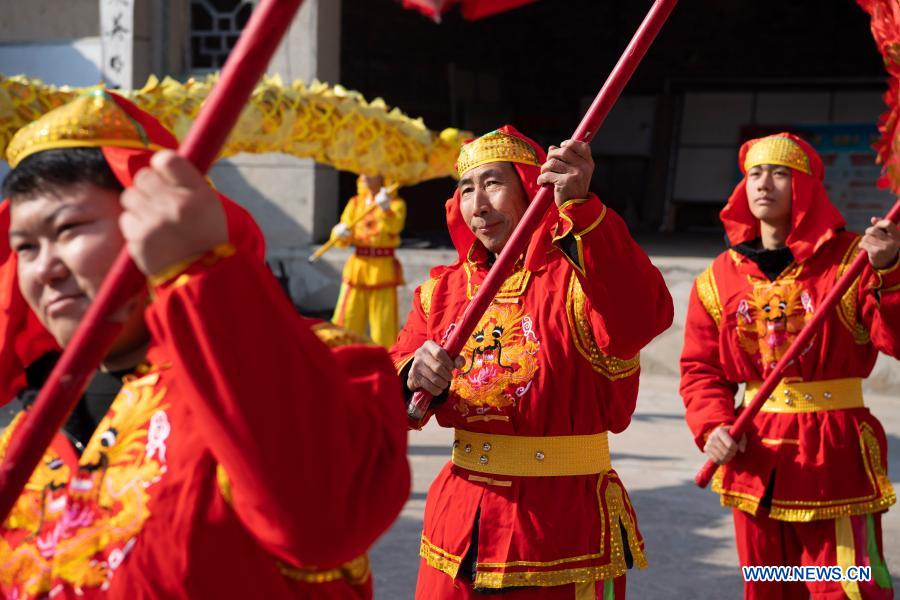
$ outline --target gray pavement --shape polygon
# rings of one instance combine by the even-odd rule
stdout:
[[[630,426],[624,433],[610,437],[613,464],[629,490],[646,543],[649,569],[629,572],[629,597],[639,599],[740,599],[742,586],[734,545],[729,511],[721,507],[715,495],[694,485],[692,478],[703,461],[683,421],[683,410],[675,378],[643,375],[636,414]],[[380,600],[400,600],[412,598],[418,566],[418,547],[426,492],[432,480],[448,458],[452,434],[431,422],[422,432],[411,432],[409,456],[414,478],[412,494],[395,526],[373,547],[371,555],[375,579],[375,597]],[[870,395],[866,402],[883,423],[888,434],[890,475],[896,486],[900,463],[900,398]],[[888,565],[895,574],[900,573],[900,508],[894,508],[884,518],[885,555]],[[895,577],[895,588],[900,581]]]

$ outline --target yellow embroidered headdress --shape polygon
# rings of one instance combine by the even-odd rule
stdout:
[[[49,112],[19,130],[13,137],[7,149],[7,157],[10,167],[15,168],[23,159],[32,154],[46,150],[63,148],[112,146],[152,150],[163,149],[161,145],[152,142],[144,126],[131,117],[110,95],[100,89],[81,96],[66,104]]]
[[[744,172],[758,165],[769,164],[783,165],[792,168],[790,232],[785,241],[796,263],[801,265],[814,254],[824,241],[834,236],[846,223],[843,217],[830,201],[823,182],[824,168],[822,159],[813,147],[806,141],[794,134],[783,132],[767,137],[749,140],[742,145],[738,154],[738,164]],[[730,246],[753,241],[761,235],[760,220],[751,212],[748,181],[745,176],[735,187],[720,215]]]
[[[482,165],[493,162],[510,162],[536,166],[541,166],[534,150],[527,142],[520,138],[500,131],[494,130],[462,146],[456,163],[458,176],[462,177],[465,172]]]
[[[747,152],[743,165],[744,173],[756,166],[769,164],[785,166],[810,175],[812,174],[809,158],[800,146],[793,140],[782,135],[776,135],[763,138],[752,145]]]

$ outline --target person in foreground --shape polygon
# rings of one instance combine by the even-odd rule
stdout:
[[[366,550],[396,517],[410,489],[402,399],[390,361],[382,348],[354,343],[330,324],[316,325],[298,316],[265,265],[263,236],[247,212],[213,190],[195,167],[172,151],[177,141],[157,121],[114,93],[94,93],[54,110],[17,133],[7,151],[12,170],[4,180],[3,231],[12,251],[3,264],[6,303],[0,324],[0,366],[5,392],[15,391],[24,407],[0,439],[1,454],[23,420],[58,348],[67,346],[119,250],[125,246],[148,280],[149,296],[138,297],[117,315],[124,325],[73,414],[49,448],[0,532],[0,589],[5,598],[84,597],[145,598],[370,598],[371,582]]]
[[[840,598],[863,599],[892,598],[891,579],[882,557],[881,514],[897,500],[887,474],[887,442],[883,428],[863,402],[862,381],[871,373],[879,351],[900,357],[900,232],[890,221],[873,218],[863,237],[844,230],[845,221],[826,195],[822,160],[811,146],[795,135],[784,133],[746,142],[740,150],[739,164],[744,176],[721,213],[729,247],[697,278],[690,297],[681,362],[681,388],[688,424],[699,447],[720,466],[711,482],[723,505],[732,508],[741,566],[806,565],[871,568],[871,581],[745,582],[746,599]],[[728,434],[736,416],[735,399],[739,384],[746,384],[742,402],[745,407],[859,251],[868,253],[869,265],[832,310],[822,328],[800,354],[754,420],[753,431],[737,441]]]
[[[588,144],[568,140],[545,155],[541,147],[508,125],[464,145],[458,160],[459,185],[446,206],[448,226],[460,258],[451,266],[434,268],[431,279],[416,290],[412,311],[391,353],[409,396],[420,387],[436,396],[426,419],[435,414],[441,426],[455,428],[452,458],[432,484],[426,503],[416,597],[424,600],[480,597],[481,592],[499,593],[508,598],[624,598],[626,571],[633,564],[645,566],[643,543],[631,502],[611,463],[606,433],[625,430],[636,404],[640,349],[672,323],[673,303],[661,275],[630,236],[623,220],[588,191],[594,167]],[[552,184],[556,201],[455,363],[439,345],[446,339],[542,184]]]

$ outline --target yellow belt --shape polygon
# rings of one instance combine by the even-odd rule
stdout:
[[[785,383],[783,379],[762,407],[761,412],[784,413],[804,413],[864,407],[861,378],[844,378],[840,379]],[[761,381],[748,382],[744,396],[743,405],[748,407],[761,385]]]
[[[604,473],[612,469],[606,432],[591,435],[530,437],[478,433],[456,429],[451,462],[457,466],[472,471],[495,475],[532,477],[537,476],[572,476]]]

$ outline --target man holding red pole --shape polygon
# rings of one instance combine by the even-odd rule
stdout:
[[[213,190],[192,163],[169,150],[177,141],[155,120],[115,94],[98,92],[56,109],[20,131],[11,142],[2,213],[12,252],[0,270],[6,309],[0,322],[3,391],[47,351],[67,346],[119,250],[125,245],[148,281],[150,298],[138,297],[118,315],[125,324],[70,419],[53,442],[0,531],[0,593],[7,598],[66,597],[161,598],[369,598],[372,592],[366,549],[390,524],[406,499],[409,481],[402,400],[390,362],[382,349],[357,343],[328,324],[314,325],[297,315],[264,264],[264,240],[248,213]],[[20,394],[24,408],[0,438],[0,455],[28,416],[31,394]],[[40,375],[29,368],[24,383],[40,388]]]
[[[607,433],[626,429],[638,394],[639,350],[672,323],[673,305],[661,275],[633,240],[623,221],[588,190],[594,167],[589,144],[568,140],[545,154],[537,144],[508,125],[464,145],[458,160],[459,185],[446,205],[448,227],[460,258],[451,266],[434,268],[431,279],[417,289],[409,318],[391,352],[409,396],[419,387],[435,395],[430,411],[442,426],[455,428],[452,458],[432,484],[426,504],[417,599],[473,598],[489,591],[513,598],[624,598],[626,570],[633,564],[644,567],[643,541],[625,488],[610,463]],[[556,210],[550,211],[455,362],[438,345],[446,339],[542,184],[553,185]]]
[[[730,248],[716,259],[696,281],[690,298],[681,363],[681,389],[688,423],[700,448],[720,466],[712,483],[724,506],[732,507],[741,566],[807,566],[871,566],[871,581],[745,581],[746,599],[852,598],[877,599],[892,597],[891,580],[882,556],[881,514],[897,500],[887,475],[887,443],[882,426],[863,404],[862,380],[870,374],[879,351],[900,358],[900,231],[891,221],[875,219],[862,237],[846,231],[844,219],[828,199],[823,183],[824,165],[815,150],[799,137],[783,133],[744,143],[738,161],[744,175],[721,214]],[[859,251],[868,253],[869,266],[848,290],[816,336],[799,355],[755,419],[753,433],[734,441],[728,429],[735,420],[734,398],[740,383],[746,384],[742,405],[747,407],[759,387]]]

